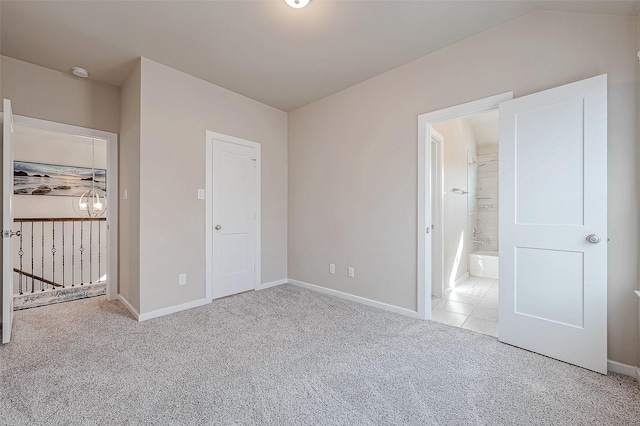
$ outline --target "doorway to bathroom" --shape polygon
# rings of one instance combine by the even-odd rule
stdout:
[[[489,111],[431,124],[431,175],[432,221],[430,227],[436,248],[432,254],[432,285],[431,292],[432,320],[497,337],[498,327],[498,246],[499,116],[497,108]]]
[[[431,151],[428,147],[437,124],[499,109],[499,289],[500,297],[498,339],[503,342],[602,373],[607,372],[607,114],[607,75],[601,75],[514,99],[511,92],[420,115],[418,119],[418,315],[433,320],[431,294],[433,253],[441,250],[433,236],[433,199],[439,195],[432,188]],[[467,181],[467,188],[445,184],[443,179],[443,197],[467,196],[473,191],[482,191]],[[461,232],[453,264],[464,262],[461,247],[467,242],[485,247],[486,241],[465,237]],[[492,158],[482,158],[478,149],[475,155],[468,155],[467,165],[479,170],[489,165]],[[482,250],[475,253],[485,269],[488,254]],[[477,293],[486,295],[492,292],[492,284],[485,283]],[[448,283],[459,288],[457,274]],[[479,175],[475,172],[466,176],[479,180]],[[469,284],[468,294],[474,295],[473,284]],[[446,148],[447,135],[441,135]],[[482,230],[476,226],[476,238]],[[473,235],[473,225],[466,230]],[[450,218],[443,212],[444,221]]]

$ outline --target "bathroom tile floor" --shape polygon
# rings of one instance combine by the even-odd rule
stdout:
[[[498,333],[498,280],[478,277],[469,277],[453,289],[443,298],[432,297],[432,320],[480,333],[497,337]]]

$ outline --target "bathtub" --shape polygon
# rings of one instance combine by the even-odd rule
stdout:
[[[476,251],[470,254],[469,265],[469,272],[471,276],[490,278],[494,279],[498,279],[499,264],[498,251]]]

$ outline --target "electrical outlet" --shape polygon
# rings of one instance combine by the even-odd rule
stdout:
[[[356,277],[355,276],[355,268],[353,267],[349,267],[348,270],[348,276],[352,278]]]
[[[185,273],[181,273],[183,274],[179,274],[179,278],[178,283],[180,285],[186,285],[187,283],[187,274]]]
[[[330,274],[334,274],[336,273],[335,268],[335,264],[330,264],[329,271]]]

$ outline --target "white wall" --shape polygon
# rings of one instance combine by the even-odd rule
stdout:
[[[462,119],[458,119],[434,124],[432,127],[444,137],[443,146],[444,150],[443,161],[444,187],[443,210],[444,262],[444,280],[445,288],[454,287],[456,281],[464,277],[469,271],[469,253],[473,251],[475,247],[470,243],[471,236],[470,219],[469,215],[473,204],[475,177],[469,174],[468,163],[469,155],[474,156],[476,151],[476,145],[472,129],[468,122]],[[468,192],[468,194],[453,193],[452,188],[457,188]]]
[[[412,310],[416,310],[417,220],[417,115],[509,91],[518,97],[608,72],[609,92],[608,171],[609,197],[608,341],[609,359],[635,366],[638,360],[638,303],[631,295],[638,285],[638,191],[636,175],[637,115],[637,17],[629,17],[541,11],[525,15],[321,100],[293,111],[289,114],[289,277]],[[347,265],[356,266],[356,278],[347,278]],[[328,263],[336,263],[339,274],[328,275]]]
[[[1,84],[3,96],[11,100],[14,114],[116,133],[119,129],[120,107],[120,88],[96,82],[90,79],[83,79],[74,76],[70,73],[63,73],[15,59],[2,55],[2,79]]]
[[[141,71],[141,63],[139,59],[124,84],[121,93],[121,108],[119,148],[119,234],[118,238],[119,250],[119,281],[118,292],[134,310],[140,312],[140,165]],[[124,188],[128,193],[128,198],[124,199]]]
[[[145,313],[205,298],[205,251],[205,200],[197,200],[197,188],[205,188],[205,131],[209,130],[261,143],[262,160],[261,171],[262,186],[261,201],[262,283],[286,278],[287,268],[287,114],[281,111],[155,62],[141,58],[140,175],[140,212],[140,312]],[[178,286],[179,273],[187,273],[188,285]]]

